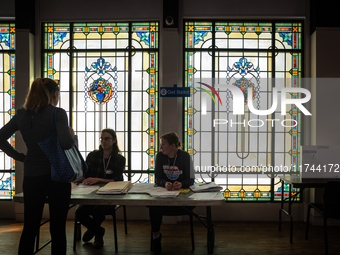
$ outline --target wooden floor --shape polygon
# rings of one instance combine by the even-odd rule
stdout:
[[[310,226],[309,240],[304,239],[305,224],[302,222],[296,222],[294,226],[294,244],[289,244],[289,224],[285,221],[282,226],[282,232],[278,231],[278,222],[215,222],[215,241],[214,254],[226,255],[276,255],[283,254],[290,255],[295,254],[318,255],[324,254],[323,227]],[[180,222],[175,225],[163,225],[161,230],[163,237],[162,246],[164,255],[172,255],[189,254],[196,255],[207,254],[206,237],[206,230],[200,222],[194,222],[195,242],[195,251],[191,252],[191,243],[189,222]],[[132,254],[137,255],[148,254],[152,254],[149,249],[150,245],[150,225],[148,221],[128,221],[128,235],[124,234],[124,225],[122,221],[118,221],[118,239],[119,245],[117,254]],[[74,254],[87,255],[94,254],[98,255],[105,254],[115,254],[113,238],[113,229],[111,220],[106,220],[103,224],[106,230],[104,238],[104,247],[98,250],[94,248],[92,243],[85,244],[81,241],[77,241],[77,251],[73,252],[72,246],[73,240],[73,220],[67,221],[67,233],[68,243],[67,254]],[[10,220],[0,220],[0,255],[12,255],[17,254],[17,248],[23,224]],[[329,227],[329,250],[330,254],[340,254],[340,227]],[[49,230],[48,225],[41,228],[41,243],[43,243],[49,238]],[[50,244],[38,253],[40,255],[50,255]]]

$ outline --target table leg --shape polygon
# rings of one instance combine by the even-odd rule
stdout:
[[[288,206],[288,210],[287,212],[284,208],[284,181],[280,181],[282,182],[281,201],[281,206],[279,214],[279,231],[281,231],[281,230],[282,212],[286,214],[290,219],[290,243],[293,243],[293,218],[291,214],[292,198],[291,196],[292,192],[292,186],[290,183],[289,187],[289,191]]]
[[[283,210],[284,206],[284,181],[281,181],[281,186],[282,184],[281,189],[282,189],[281,192],[281,207],[279,211],[279,231],[281,231],[281,226],[282,214],[281,214]]]
[[[289,185],[289,205],[288,212],[290,219],[290,243],[293,243],[293,219],[291,213],[291,207],[292,203],[291,199],[292,189],[291,190],[292,185]]]
[[[40,232],[40,227],[49,222],[51,220],[49,219],[45,221],[40,224],[39,231],[36,237],[36,248],[33,254],[36,254],[37,253],[45,247],[50,243],[51,243],[51,239],[44,244],[45,245],[39,246]]]
[[[207,206],[206,208],[207,218],[207,239],[208,253],[209,255],[213,254],[214,240],[214,230],[212,222],[211,213],[211,206]]]

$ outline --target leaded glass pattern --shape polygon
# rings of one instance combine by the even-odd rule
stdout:
[[[139,22],[105,23],[98,22],[96,23],[43,23],[44,45],[44,61],[43,76],[60,80],[61,92],[60,106],[68,112],[71,124],[79,138],[79,148],[85,158],[90,151],[98,148],[100,144],[99,138],[101,130],[106,127],[114,129],[117,134],[118,144],[127,161],[125,179],[129,179],[135,182],[153,182],[154,158],[157,151],[158,121],[158,22]]]
[[[15,38],[15,23],[0,23],[0,118],[3,127],[15,114]],[[15,160],[7,156],[4,152],[0,151],[0,199],[12,199],[12,197],[15,193]],[[9,141],[14,148],[15,146],[15,135],[13,135]]]
[[[240,171],[242,166],[272,166],[281,165],[285,166],[298,165],[299,151],[301,140],[301,115],[294,104],[287,107],[285,116],[281,116],[278,111],[268,116],[261,116],[251,113],[246,105],[244,116],[233,115],[232,98],[230,91],[216,88],[217,92],[222,100],[221,104],[212,101],[203,109],[200,103],[207,93],[203,89],[202,83],[208,79],[214,80],[214,84],[229,83],[242,89],[247,104],[247,100],[245,88],[252,87],[253,106],[257,109],[270,109],[273,87],[301,87],[302,69],[302,22],[267,22],[185,21],[185,28],[184,85],[191,88],[191,97],[185,99],[185,121],[184,125],[185,139],[185,148],[193,156],[194,166],[235,166],[235,171]],[[268,201],[273,201],[281,199],[281,185],[278,178],[269,178],[265,175],[238,172],[239,174],[223,174],[213,175],[202,174],[197,178],[209,181],[213,178],[216,182],[225,187],[224,195],[227,200]],[[294,121],[300,123],[294,127],[272,126],[270,121],[260,127],[252,127],[248,125],[225,125],[214,128],[212,124],[214,119],[225,119],[237,123],[251,120],[264,121],[264,119],[285,121],[286,126],[293,126]],[[284,84],[274,84],[270,82],[272,78],[285,80]],[[295,98],[300,95],[291,94],[289,98]],[[283,194],[288,197],[288,186]]]

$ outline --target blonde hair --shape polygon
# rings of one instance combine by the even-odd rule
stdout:
[[[168,145],[175,144],[176,148],[181,148],[182,144],[177,133],[173,132],[168,132],[170,133],[166,133],[160,136],[160,139],[165,139],[170,144]]]
[[[26,110],[30,110],[35,112],[51,103],[51,94],[57,91],[59,92],[59,87],[57,83],[53,80],[48,78],[38,78],[33,81],[33,82],[27,95],[25,100],[24,107]]]

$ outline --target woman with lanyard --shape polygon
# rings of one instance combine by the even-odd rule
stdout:
[[[164,134],[160,137],[160,145],[161,152],[158,153],[156,157],[155,170],[155,182],[157,186],[165,187],[168,190],[177,190],[188,187],[194,184],[194,171],[192,162],[190,156],[187,152],[181,150],[181,143],[177,134],[172,132]],[[191,210],[195,207],[158,206],[149,206],[149,214],[151,225],[153,238],[152,243],[152,251],[156,254],[160,254],[161,250],[161,240],[162,236],[160,230],[163,214],[179,214],[177,215],[185,214],[187,210]]]
[[[103,129],[100,136],[101,143],[99,150],[95,150],[88,154],[86,161],[88,166],[88,170],[84,178],[77,182],[87,185],[92,185],[100,183],[106,183],[116,181],[123,181],[123,172],[125,168],[125,157],[118,153],[120,152],[115,131],[111,129]],[[83,236],[83,242],[89,242],[94,236],[95,238],[94,244],[96,248],[101,248],[103,245],[103,237],[106,230],[100,224],[105,220],[105,216],[114,205],[79,205],[75,213],[77,218],[81,224],[85,226],[87,229]]]

